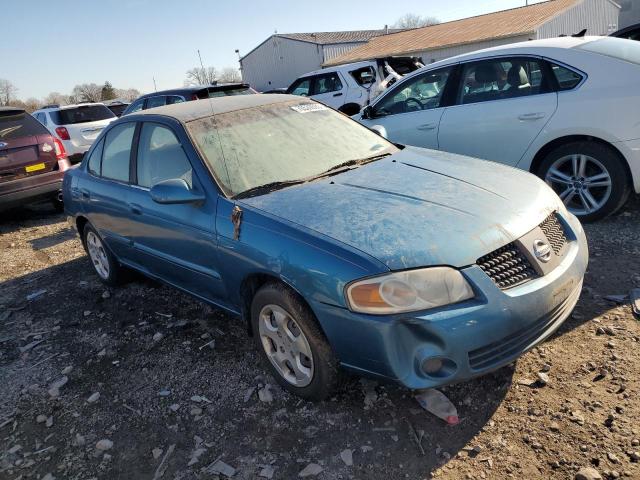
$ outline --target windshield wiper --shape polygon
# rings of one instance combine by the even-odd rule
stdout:
[[[391,153],[384,153],[370,156],[359,159],[353,159],[334,166],[327,170],[319,174],[308,179],[309,180],[316,179],[344,172],[353,169],[353,167],[358,166],[378,160],[387,156],[391,155]]]
[[[295,180],[271,182],[263,185],[256,186],[235,195],[233,199],[241,199],[264,194],[290,186],[304,183],[324,177],[341,173],[350,170],[356,166],[359,166],[385,157],[391,155],[391,153],[383,153],[359,159],[353,159],[334,166],[322,173],[302,179]]]
[[[238,199],[250,197],[267,193],[287,187],[293,185],[304,183],[307,180],[292,180],[288,181],[278,181],[265,184],[254,187],[239,193],[232,197],[235,199]]]

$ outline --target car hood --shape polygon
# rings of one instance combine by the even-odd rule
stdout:
[[[561,201],[540,179],[526,172],[492,162],[436,151],[407,147],[394,155],[338,175],[245,199],[241,203],[315,231],[356,248],[376,258],[393,270],[433,265],[447,265],[462,267],[475,263],[478,258],[522,236],[540,223],[553,211],[561,208]]]

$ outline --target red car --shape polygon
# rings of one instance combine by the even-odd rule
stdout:
[[[50,199],[57,209],[62,210],[62,199],[61,188],[64,172],[71,167],[63,146],[59,139],[53,137],[46,128],[28,113],[21,109],[12,107],[0,107],[0,210],[17,207],[43,199]]]

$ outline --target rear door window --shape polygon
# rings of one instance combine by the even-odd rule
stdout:
[[[101,163],[104,144],[104,140],[101,140],[91,153],[87,161],[87,167],[89,172],[94,175],[99,176],[101,175]]]
[[[106,178],[123,182],[129,182],[130,157],[132,142],[136,124],[134,121],[116,126],[108,132],[104,141],[104,145],[102,157],[102,165],[101,172],[102,176]]]
[[[163,181],[171,179],[183,179],[192,188],[192,167],[179,141],[171,129],[155,123],[144,123],[140,135],[137,160],[137,181],[140,186],[149,188]]]
[[[144,100],[146,99],[139,99],[132,104],[126,109],[129,111],[125,112],[128,114],[143,110]]]
[[[58,125],[64,125],[77,124],[109,119],[116,118],[113,112],[103,105],[81,105],[81,106],[58,110],[49,112],[53,122]]]
[[[45,135],[49,133],[45,127],[28,113],[18,110],[10,110],[8,111],[0,111],[0,141],[5,141],[29,136],[40,135]]]
[[[365,67],[355,70],[350,73],[358,85],[367,87],[375,82],[376,78],[375,71],[373,67]]]
[[[542,62],[535,59],[514,57],[506,59],[495,59],[465,64],[463,68],[462,81],[462,86],[459,97],[459,103],[464,104],[476,103],[545,93],[547,90],[543,83],[543,75]]]
[[[166,102],[167,97],[165,96],[154,96],[156,97],[151,97],[147,99],[147,104],[146,108],[148,109],[163,106],[167,103]]]
[[[166,104],[168,105],[177,103],[181,103],[185,102],[185,99],[183,97],[176,95],[169,95],[171,96],[167,96],[167,99]]]
[[[551,66],[552,71],[558,84],[558,89],[562,91],[570,90],[576,87],[582,82],[583,76],[580,74],[568,68],[558,65],[552,63]]]
[[[38,121],[44,125],[47,123],[46,116],[45,114],[41,112],[42,113],[38,113],[35,115]]]
[[[315,79],[315,85],[313,91],[313,95],[317,95],[327,93],[329,93],[341,90],[343,87],[342,83],[336,71],[332,73],[318,76]]]

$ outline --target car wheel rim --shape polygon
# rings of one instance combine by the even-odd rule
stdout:
[[[259,329],[260,339],[264,350],[271,363],[287,382],[297,387],[304,387],[310,384],[313,378],[314,370],[313,355],[307,339],[302,330],[290,314],[282,308],[276,305],[265,305],[259,313]]]
[[[545,178],[546,183],[551,186],[571,212],[578,216],[591,214],[601,209],[610,198],[612,189],[612,179],[606,167],[594,157],[581,154],[572,154],[560,158],[553,163],[547,172]]]
[[[109,277],[109,261],[103,244],[99,237],[94,232],[89,232],[87,235],[87,247],[90,258],[96,271],[101,278],[106,279]]]

